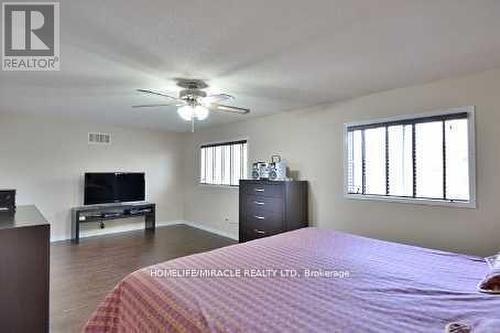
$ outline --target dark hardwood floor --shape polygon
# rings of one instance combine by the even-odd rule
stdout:
[[[236,243],[235,241],[197,229],[183,225],[157,227],[155,234],[146,234],[142,231],[135,231],[110,235],[85,238],[78,244],[73,244],[69,242],[59,242],[51,244],[50,301],[50,326],[51,332],[79,332],[86,321],[106,294],[126,275],[140,268],[175,258],[213,249]]]

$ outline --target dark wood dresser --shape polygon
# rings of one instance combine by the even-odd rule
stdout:
[[[50,226],[35,206],[18,206],[15,213],[0,213],[0,332],[49,332],[49,259]]]
[[[292,230],[308,226],[308,183],[305,181],[272,181],[250,180],[240,180],[239,209],[239,241],[243,242]]]

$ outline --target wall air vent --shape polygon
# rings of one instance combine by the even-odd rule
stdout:
[[[110,134],[100,133],[88,133],[88,144],[111,145],[111,136]]]

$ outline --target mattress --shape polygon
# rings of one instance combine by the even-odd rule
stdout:
[[[478,293],[477,285],[487,272],[487,265],[482,258],[388,242],[316,228],[305,228],[299,230],[173,260],[136,271],[123,279],[105,299],[83,329],[87,332],[399,332],[443,332],[447,323],[455,321],[466,322],[473,327],[500,317],[500,297]]]

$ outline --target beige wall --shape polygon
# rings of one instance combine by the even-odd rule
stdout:
[[[0,114],[0,185],[18,189],[18,204],[37,204],[52,224],[52,239],[62,239],[70,236],[70,207],[82,204],[83,184],[82,174],[86,171],[144,171],[147,175],[148,199],[158,204],[157,220],[162,222],[185,220],[236,238],[238,230],[238,189],[197,185],[198,170],[197,149],[199,144],[230,139],[249,138],[249,161],[268,159],[271,154],[279,153],[289,161],[291,169],[297,171],[300,178],[310,181],[310,216],[313,225],[385,239],[456,251],[485,255],[500,250],[500,206],[497,198],[500,192],[500,177],[496,174],[500,167],[500,141],[498,137],[500,121],[500,70],[492,70],[481,74],[379,93],[332,105],[320,106],[312,109],[247,120],[220,127],[199,130],[193,135],[172,134],[145,130],[117,128],[68,120]],[[344,122],[422,112],[462,105],[476,105],[477,161],[477,209],[464,209],[366,201],[347,200],[343,196],[343,180],[342,129]],[[86,134],[90,131],[110,132],[113,136],[112,146],[88,146]],[[129,223],[109,223],[104,232],[122,230],[142,225]],[[93,227],[86,234],[100,232]]]
[[[70,238],[70,207],[83,204],[83,172],[134,171],[146,172],[147,180],[147,199],[157,203],[157,221],[163,222],[182,219],[182,188],[179,178],[181,172],[180,149],[182,148],[180,135],[152,131],[117,128],[84,122],[32,116],[19,116],[4,114],[0,116],[0,183],[3,188],[17,188],[17,204],[36,204],[50,222],[52,240]],[[99,131],[112,134],[112,146],[87,145],[87,134],[91,131]],[[109,223],[102,232],[107,232],[131,229],[135,227],[143,227],[143,223],[135,223],[131,220],[121,222]],[[100,232],[93,223],[85,232],[94,234]]]
[[[200,143],[247,137],[249,140],[249,161],[268,159],[271,154],[278,153],[288,160],[291,169],[298,170],[300,178],[310,182],[310,209],[312,225],[335,229],[378,238],[455,251],[486,255],[500,250],[500,177],[497,172],[500,168],[500,70],[493,70],[472,76],[440,81],[430,84],[379,93],[332,105],[322,106],[313,109],[248,120],[221,127],[199,130],[185,142],[184,156],[186,185],[184,211],[185,219],[237,237],[238,205],[238,189],[202,187],[196,183],[198,173],[196,151]],[[477,173],[478,209],[466,209],[381,202],[348,200],[343,197],[343,123],[404,114],[411,114],[462,105],[476,105]]]

